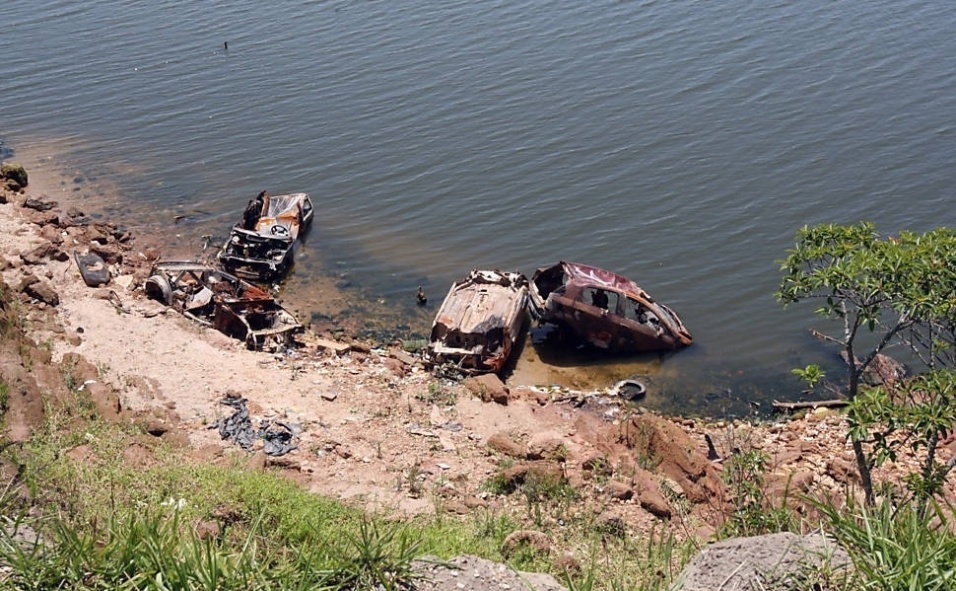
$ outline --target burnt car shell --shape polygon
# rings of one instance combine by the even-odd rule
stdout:
[[[200,263],[184,261],[165,261],[154,264],[145,285],[147,295],[178,311],[187,317],[205,326],[213,328],[231,337],[244,341],[248,348],[257,350],[265,348],[290,344],[294,335],[304,330],[303,326],[265,290],[221,270]]]
[[[232,228],[230,235],[218,255],[219,262],[227,271],[242,278],[268,282],[279,279],[286,274],[292,265],[294,252],[311,223],[314,216],[314,208],[310,195],[300,192],[281,195],[267,195],[264,199],[261,211],[253,229],[245,229],[241,221]]]
[[[562,261],[552,266],[539,269],[532,275],[529,298],[532,313],[539,322],[555,324],[568,330],[580,339],[598,348],[617,353],[638,353],[679,349],[692,344],[693,338],[676,313],[668,307],[657,302],[632,280],[610,271],[583,264]]]
[[[475,269],[464,279],[453,283],[436,316],[424,354],[425,362],[432,367],[449,365],[466,374],[500,372],[510,357],[516,341],[523,332],[528,320],[526,308],[529,288],[527,278],[520,273]]]

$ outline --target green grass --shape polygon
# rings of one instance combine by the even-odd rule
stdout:
[[[147,437],[134,427],[78,418],[69,413],[48,409],[48,421],[20,451],[12,447],[3,452],[22,467],[21,475],[30,490],[29,501],[10,495],[0,500],[4,527],[0,529],[0,565],[0,589],[136,590],[197,589],[311,589],[346,590],[375,588],[406,589],[412,581],[412,558],[428,555],[444,559],[468,553],[525,570],[552,572],[571,587],[591,591],[625,589],[658,589],[685,560],[686,547],[660,534],[638,543],[625,537],[609,539],[586,523],[569,523],[549,532],[547,523],[556,523],[575,499],[573,490],[560,480],[532,477],[515,493],[555,544],[555,553],[574,553],[585,567],[569,574],[553,566],[553,557],[521,552],[509,559],[502,555],[502,543],[511,532],[529,527],[529,516],[485,509],[463,518],[439,513],[396,522],[305,490],[274,472],[249,469],[246,456],[237,452],[232,463],[213,465],[191,461],[183,451]],[[127,465],[123,454],[133,441],[151,450],[152,460],[146,468]],[[36,531],[39,536],[25,543],[15,535],[20,531]],[[199,534],[201,524],[211,526],[212,535]],[[654,586],[641,583],[646,574]]]
[[[4,420],[3,419],[3,423],[5,423],[5,415],[9,407],[9,386],[4,382],[0,382],[0,414]]]
[[[762,451],[751,448],[731,456],[724,464],[724,478],[728,486],[732,508],[720,529],[719,536],[723,538],[753,536],[786,531],[800,531],[799,516],[787,506],[789,484],[781,500],[775,501],[767,496],[765,478],[768,456]]]
[[[954,507],[932,502],[925,511],[920,511],[915,504],[896,505],[888,499],[873,507],[855,506],[839,508],[828,505],[818,505],[828,523],[828,530],[848,551],[852,560],[856,578],[838,588],[889,591],[901,590],[942,591],[956,588],[956,535],[953,530]]]
[[[143,589],[221,590],[234,589],[370,589],[380,585],[385,589],[403,589],[414,580],[410,562],[418,549],[405,529],[384,528],[372,521],[360,521],[356,530],[317,543],[286,547],[270,543],[265,524],[257,521],[248,530],[245,538],[232,543],[197,536],[174,509],[166,512],[132,513],[125,518],[110,517],[93,528],[76,528],[63,519],[52,519],[38,530],[41,537],[31,543],[18,543],[11,527],[0,535],[0,560],[12,569],[4,585],[18,589]]]
[[[453,406],[457,401],[457,395],[454,389],[446,386],[439,380],[429,382],[427,392],[415,394],[415,398],[424,403],[445,406]]]
[[[421,516],[397,522],[306,491],[275,473],[248,468],[244,453],[225,466],[191,462],[182,450],[149,440],[136,429],[51,411],[47,423],[21,451],[12,446],[2,452],[22,467],[21,476],[30,487],[30,498],[5,494],[0,500],[0,589],[129,590],[257,589],[342,591],[374,588],[407,590],[413,582],[412,559],[426,555],[444,559],[467,553],[509,564],[518,569],[551,572],[573,591],[659,591],[667,589],[698,547],[663,528],[644,536],[616,535],[585,519],[568,517],[567,506],[576,502],[574,491],[559,479],[532,477],[508,492],[519,500],[514,514],[492,509],[479,510],[464,518],[443,514]],[[819,569],[802,574],[795,589],[825,591],[921,589],[956,589],[956,534],[952,533],[953,507],[935,504],[922,514],[913,506],[886,503],[873,508],[816,505],[826,530],[849,551],[854,571]],[[746,511],[734,516],[736,528],[778,530],[778,524],[755,519],[766,499],[743,483],[756,481],[763,464],[760,457],[743,457],[737,471],[738,499]],[[552,539],[552,556],[520,551],[507,559],[500,552],[509,533],[536,525]],[[146,467],[127,466],[122,454],[132,441],[151,449],[153,461]],[[573,554],[579,564],[572,569],[555,566],[555,555]],[[215,524],[210,535],[199,534],[199,524]]]

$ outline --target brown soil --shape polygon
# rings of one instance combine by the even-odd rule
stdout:
[[[24,441],[43,417],[41,392],[62,392],[64,367],[89,391],[100,413],[113,419],[139,421],[150,434],[187,443],[198,462],[224,461],[238,450],[210,427],[233,411],[220,403],[228,393],[247,398],[253,419],[277,419],[300,426],[296,450],[279,458],[258,452],[248,455],[254,465],[280,470],[309,490],[403,516],[440,511],[463,515],[487,506],[527,519],[524,499],[489,494],[487,484],[494,476],[516,484],[536,473],[555,474],[576,488],[581,499],[570,515],[638,535],[664,525],[681,535],[707,539],[719,526],[729,498],[721,463],[734,449],[759,448],[770,456],[770,491],[798,490],[840,498],[856,492],[852,456],[841,417],[830,412],[811,413],[802,418],[758,425],[735,422],[706,423],[690,419],[661,419],[607,396],[584,396],[490,383],[477,386],[437,379],[406,354],[378,343],[331,343],[329,336],[308,332],[295,349],[275,353],[255,352],[214,330],[201,328],[144,296],[142,288],[152,260],[163,254],[161,244],[125,234],[106,224],[86,224],[50,178],[31,179],[31,187],[0,204],[0,267],[6,295],[0,315],[18,314],[30,328],[27,337],[0,340],[0,381],[11,385],[5,433],[8,441]],[[103,288],[86,287],[70,254],[92,248],[114,259],[112,282]],[[61,201],[50,213],[22,207],[28,198],[47,199],[50,193]],[[26,286],[30,280],[54,293],[56,302]],[[706,434],[713,439],[720,459],[707,458]],[[147,461],[133,448],[130,461]],[[915,459],[903,457],[902,467],[912,466]]]

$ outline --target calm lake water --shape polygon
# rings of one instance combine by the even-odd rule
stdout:
[[[566,258],[626,274],[679,312],[696,339],[694,347],[665,358],[605,361],[528,348],[531,365],[573,385],[603,387],[622,377],[644,374],[651,384],[647,404],[661,409],[710,414],[747,412],[748,403],[797,397],[799,386],[788,369],[809,363],[831,364],[834,352],[811,339],[812,304],[784,309],[771,297],[779,282],[777,264],[803,223],[873,221],[886,234],[953,224],[956,165],[956,14],[947,3],[917,0],[717,2],[655,1],[561,2],[505,1],[173,2],[168,0],[93,2],[7,0],[0,40],[0,133],[7,159],[51,156],[48,162],[76,172],[74,198],[109,191],[123,196],[114,209],[138,231],[168,234],[198,251],[204,235],[222,238],[256,192],[308,191],[318,204],[318,215],[284,295],[311,314],[324,315],[316,286],[331,279],[348,291],[350,304],[335,317],[358,319],[375,335],[423,336],[449,284],[476,266],[525,271]],[[413,305],[418,284],[432,296],[429,309]]]

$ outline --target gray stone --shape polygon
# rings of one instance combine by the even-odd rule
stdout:
[[[567,591],[552,575],[547,574],[516,571],[504,564],[492,562],[481,558],[466,555],[452,558],[447,561],[427,556],[420,558],[413,563],[414,570],[420,578],[415,587],[418,591],[440,591],[497,590],[507,589],[527,591]]]
[[[833,541],[820,534],[805,536],[786,532],[755,537],[728,539],[709,546],[691,560],[679,577],[672,591],[713,591],[734,589],[740,591],[764,591],[778,589],[791,589],[798,576],[810,569],[828,565],[830,569],[849,568],[850,562],[847,553]]]

